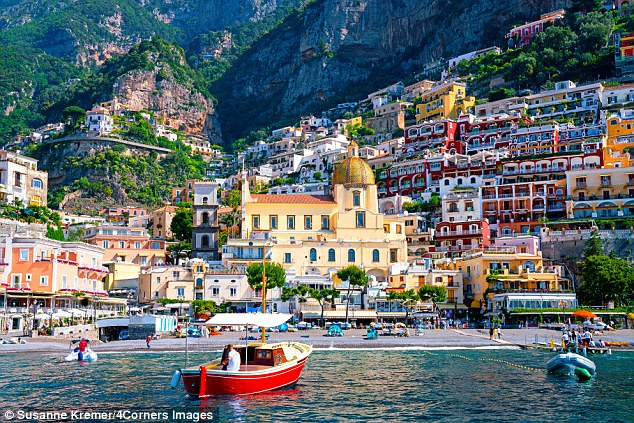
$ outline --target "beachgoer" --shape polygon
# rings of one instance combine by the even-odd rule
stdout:
[[[79,352],[83,353],[86,351],[88,344],[88,342],[83,338],[82,338],[79,343]]]
[[[498,328],[498,333],[497,331],[498,339],[501,339],[502,335],[502,333],[501,328]]]
[[[490,339],[493,339],[494,331],[493,327],[491,326],[489,330]]]
[[[493,330],[493,339],[497,339],[498,337],[498,330],[499,329],[495,328]]]
[[[233,345],[229,345],[230,349],[229,348],[228,355],[229,361],[227,365],[227,371],[239,371],[241,362],[241,358],[239,352],[234,349]]]
[[[562,336],[562,346],[565,348],[567,348],[569,343],[569,336],[567,331],[565,331]]]
[[[149,349],[150,348],[150,344],[151,340],[152,339],[150,335],[148,335],[146,339],[147,348]]]
[[[604,348],[606,347],[606,343],[604,341],[600,339],[599,342],[600,347]]]

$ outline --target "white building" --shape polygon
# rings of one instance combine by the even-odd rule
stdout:
[[[113,121],[110,115],[110,111],[108,109],[101,107],[95,107],[88,111],[87,110],[85,125],[89,133],[95,134],[100,136],[105,135],[111,132],[113,128]]]
[[[0,150],[0,201],[9,203],[13,203],[17,200],[21,201],[25,206],[31,205],[38,206],[46,206],[47,202],[47,195],[48,173],[37,169],[38,160],[7,151]]]

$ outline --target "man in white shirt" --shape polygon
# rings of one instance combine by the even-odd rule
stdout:
[[[231,346],[228,354],[229,362],[226,369],[228,371],[239,371],[241,362],[241,358],[239,352],[234,349],[232,344]]]

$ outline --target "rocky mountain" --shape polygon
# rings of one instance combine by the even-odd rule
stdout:
[[[422,65],[441,57],[450,58],[471,50],[502,43],[504,34],[512,24],[522,23],[543,13],[565,6],[566,1],[512,0],[502,2],[495,0],[470,1],[464,0],[322,0],[311,3],[302,12],[290,16],[274,30],[258,40],[213,86],[212,90],[219,101],[218,108],[226,140],[234,139],[249,130],[289,117],[325,109],[340,100],[359,100],[364,95],[420,70]],[[251,127],[245,127],[244,122],[249,122]]]

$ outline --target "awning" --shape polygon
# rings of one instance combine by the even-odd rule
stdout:
[[[292,318],[292,314],[273,314],[251,313],[218,313],[206,322],[205,325],[212,326],[241,326],[250,325],[270,328],[279,326]]]
[[[373,310],[348,310],[348,319],[377,319],[377,313]],[[332,310],[324,311],[324,319],[346,319],[346,313],[345,309],[343,310]],[[315,319],[321,318],[321,312],[315,311],[306,311],[302,313],[304,318]]]
[[[411,315],[412,318],[434,318],[438,317],[437,313],[416,313]]]
[[[453,304],[449,303],[445,304],[444,303],[442,304],[437,304],[437,307],[442,310],[455,310],[453,309],[465,310],[467,309],[466,305],[462,304]]]

